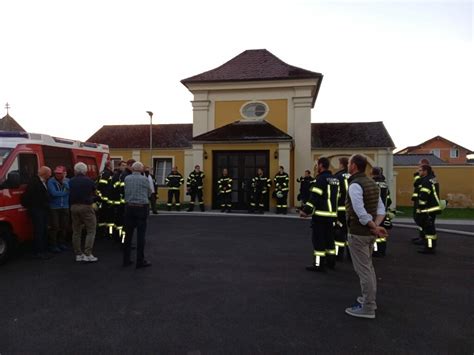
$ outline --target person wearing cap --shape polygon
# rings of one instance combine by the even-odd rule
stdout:
[[[63,166],[57,166],[54,170],[54,175],[47,181],[48,192],[50,196],[50,207],[49,222],[50,230],[48,243],[50,252],[57,253],[68,249],[66,245],[66,235],[69,224],[69,180],[65,178],[66,168]]]

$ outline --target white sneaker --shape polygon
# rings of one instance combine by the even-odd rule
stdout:
[[[84,256],[83,260],[87,262],[97,262],[98,260],[99,259],[91,254],[89,255],[84,255]]]
[[[76,262],[80,262],[84,261],[84,258],[87,257],[83,254],[80,254],[76,255],[76,259],[75,257]]]

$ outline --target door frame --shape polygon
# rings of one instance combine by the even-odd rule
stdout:
[[[237,186],[233,181],[233,197],[237,191],[238,201],[236,201],[234,197],[232,200],[233,209],[240,210],[248,210],[248,196],[244,184],[249,182],[250,179],[256,175],[256,171],[258,167],[262,167],[266,175],[270,178],[269,172],[270,164],[270,149],[257,149],[253,150],[214,150],[212,153],[213,158],[212,175],[212,209],[220,209],[220,203],[218,193],[217,182],[221,175],[221,170],[225,166],[219,166],[218,161],[218,155],[228,155],[227,159],[228,161],[230,155],[237,155],[238,157],[237,167],[238,177],[232,176],[229,171],[230,176],[234,181],[237,180]],[[263,154],[265,161],[264,166],[257,165],[255,161],[254,171],[252,176],[245,176],[245,156],[253,155],[256,156],[256,154]],[[269,193],[267,196],[265,203],[265,210],[268,210],[269,206]],[[234,189],[236,185],[238,189]]]

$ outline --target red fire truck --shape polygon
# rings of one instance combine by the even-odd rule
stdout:
[[[48,135],[32,133],[0,131],[0,264],[4,263],[13,250],[19,243],[32,240],[32,225],[26,210],[20,203],[20,198],[24,191],[29,180],[38,173],[38,168],[44,165],[53,169],[59,165],[65,166],[69,177],[73,177],[73,167],[78,162],[84,162],[88,167],[88,173],[91,178],[96,179],[100,171],[104,169],[105,164],[109,158],[109,150],[108,145],[85,142],[54,137]]]

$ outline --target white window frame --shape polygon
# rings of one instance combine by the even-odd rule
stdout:
[[[268,114],[270,110],[268,104],[262,101],[252,100],[254,101],[250,101],[246,102],[241,106],[240,111],[241,117],[246,120],[253,121],[260,121],[264,119]],[[264,106],[265,106],[266,111],[265,111],[264,115],[257,117],[249,117],[245,115],[244,114],[244,108],[251,104],[260,104]]]
[[[459,149],[455,148],[451,148],[453,149],[450,149],[450,158],[459,158]]]
[[[155,160],[162,159],[171,159],[171,161],[170,172],[175,163],[175,157],[173,156],[161,156],[163,155],[157,156],[153,155],[152,157],[153,163],[153,174],[157,185],[162,187],[167,185],[166,184],[165,180],[167,175],[166,172],[166,165],[165,168],[163,177],[161,182],[158,179],[158,175],[156,169],[158,164],[155,164]]]
[[[438,148],[434,148],[436,149],[432,149],[431,152],[433,155],[439,158],[441,157],[441,150]]]

